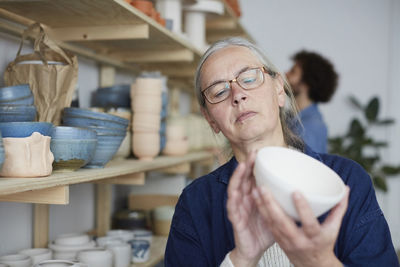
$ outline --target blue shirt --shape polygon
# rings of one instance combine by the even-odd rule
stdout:
[[[176,267],[180,266],[191,267],[219,266],[228,252],[235,248],[232,226],[227,216],[226,204],[227,200],[227,187],[232,173],[237,165],[236,159],[232,158],[229,162],[207,175],[195,180],[183,190],[176,207],[167,244],[165,259],[165,267],[171,266]],[[351,189],[348,209],[343,219],[338,238],[334,247],[334,252],[340,261],[347,266],[377,266],[381,267],[400,266],[393,246],[389,229],[383,214],[377,202],[371,180],[362,167],[353,161],[338,156],[323,154],[318,154],[312,151],[307,146],[306,153],[327,165],[336,172]],[[323,214],[318,220],[323,221],[328,214]]]
[[[316,152],[321,153],[327,153],[327,128],[322,116],[318,108],[317,104],[313,104],[299,112],[299,116],[304,128],[299,127],[296,131],[308,146]]]

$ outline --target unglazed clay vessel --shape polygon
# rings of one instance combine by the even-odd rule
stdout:
[[[3,138],[3,141],[5,153],[5,159],[3,167],[0,172],[0,176],[15,177],[38,177],[51,175],[52,169],[52,164],[54,157],[50,149],[50,142],[51,138],[48,136],[44,136],[37,132],[34,132],[31,136],[23,138]]]
[[[141,160],[147,161],[151,161],[154,157],[158,155],[160,147],[160,136],[158,132],[152,133],[154,132],[134,132],[133,135],[133,142],[132,140],[133,151],[134,155],[140,159]]]

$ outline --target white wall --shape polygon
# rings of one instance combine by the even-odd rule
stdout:
[[[400,164],[400,142],[398,136],[400,129],[400,108],[398,104],[400,96],[400,1],[396,0],[309,0],[305,1],[281,0],[277,1],[269,0],[242,0],[241,4],[243,11],[241,21],[250,34],[281,71],[287,71],[292,65],[290,58],[293,54],[301,49],[313,50],[326,56],[333,62],[340,76],[339,87],[331,102],[320,106],[329,130],[329,135],[333,136],[344,133],[347,129],[350,118],[356,114],[347,102],[347,97],[352,94],[365,103],[374,95],[379,95],[381,102],[381,117],[393,117],[397,122],[395,126],[386,131],[376,131],[374,134],[390,143],[390,148],[384,151],[383,156],[387,162]],[[379,194],[379,200],[388,220],[396,247],[400,249],[400,214],[398,210],[398,204],[400,200],[400,177],[389,181],[390,190],[389,194]]]

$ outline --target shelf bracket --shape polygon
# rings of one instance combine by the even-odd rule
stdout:
[[[116,177],[107,179],[99,180],[95,183],[100,184],[107,184],[126,185],[144,185],[145,183],[145,173],[143,172],[139,173],[136,173],[118,176]]]
[[[69,186],[58,186],[56,187],[52,187],[38,190],[34,190],[23,192],[6,195],[0,196],[0,201],[13,202],[31,203],[44,204],[62,204],[64,205],[69,203]]]
[[[106,40],[117,40],[140,39],[149,39],[149,24],[136,24],[134,25],[108,25],[98,26],[76,27],[49,28],[47,29],[50,36],[55,39],[61,41],[83,41]]]
[[[147,51],[140,51],[118,52],[110,52],[110,56],[112,56],[122,61],[127,62],[140,63],[163,62],[192,62],[194,59],[194,52],[188,49],[177,49],[173,50],[169,50]]]

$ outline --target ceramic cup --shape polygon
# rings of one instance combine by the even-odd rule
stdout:
[[[50,260],[52,259],[52,252],[50,249],[42,248],[34,248],[30,249],[21,250],[19,253],[20,254],[30,256],[32,260],[32,264],[35,265],[43,261]]]
[[[149,258],[150,254],[150,248],[152,240],[152,232],[148,230],[142,229],[137,229],[132,231],[134,236],[133,240],[130,241],[130,242],[132,249],[132,261],[136,263],[146,262]]]
[[[123,244],[111,244],[106,246],[113,254],[113,267],[129,267],[130,265],[132,253],[131,245],[126,243],[121,243]]]
[[[7,255],[0,257],[0,263],[6,264],[7,265],[11,267],[31,267],[32,265],[32,260],[30,256],[19,254],[9,254],[11,255]]]
[[[150,242],[146,240],[135,239],[131,241],[130,242],[132,250],[132,261],[135,263],[140,263],[148,261],[150,254],[150,247],[151,243]]]
[[[77,259],[78,261],[86,264],[91,267],[113,267],[113,256],[111,251],[106,249],[100,248],[93,248],[95,249],[85,250],[78,252]]]

